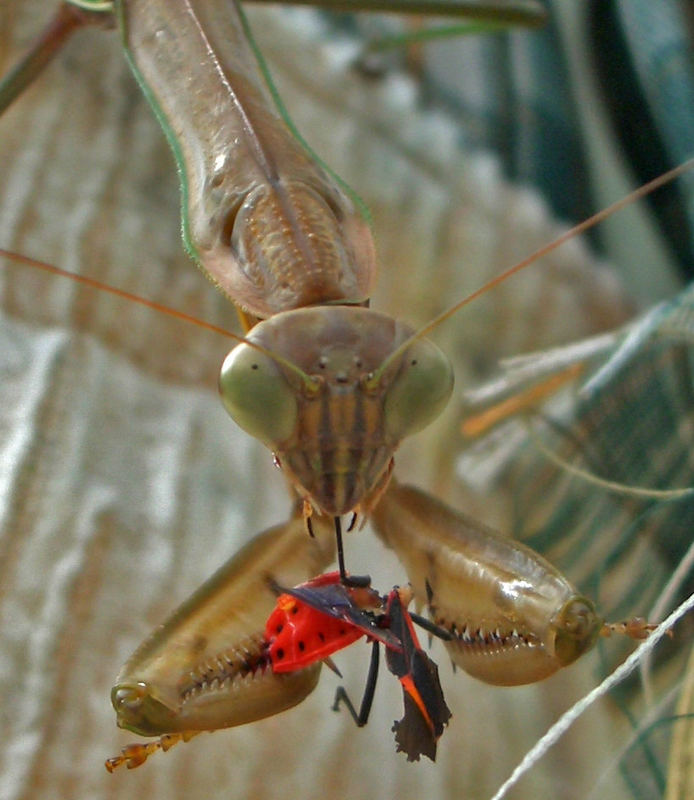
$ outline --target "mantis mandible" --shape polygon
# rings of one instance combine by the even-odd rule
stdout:
[[[149,343],[151,344],[155,344],[157,343],[153,340],[156,340],[157,336],[155,336],[151,337],[152,341]],[[205,572],[206,571],[209,571],[210,567],[214,564],[210,564],[207,568],[203,568]],[[364,564],[365,567],[370,568],[368,561]],[[164,369],[168,369],[175,370],[175,367],[168,367]],[[173,230],[172,233],[173,238],[175,238],[175,230]],[[148,358],[151,356],[147,353],[146,358]],[[256,529],[261,526],[259,525],[254,528],[255,529]],[[175,224],[171,227],[175,228]],[[162,218],[164,216],[163,212],[162,214]],[[160,234],[156,234],[157,236]],[[189,267],[186,268],[189,269]]]

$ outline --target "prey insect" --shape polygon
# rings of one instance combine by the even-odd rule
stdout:
[[[426,587],[425,586],[425,588],[426,588]]]
[[[452,638],[448,632],[407,611],[411,596],[408,590],[396,587],[384,598],[369,587],[347,587],[341,582],[339,572],[321,576],[293,589],[280,589],[277,608],[268,619],[266,629],[269,656],[275,673],[292,672],[318,660],[326,660],[333,653],[365,636],[372,642],[371,662],[362,701],[358,713],[343,686],[337,689],[333,710],[337,710],[341,702],[345,704],[357,725],[362,728],[368,721],[378,676],[380,644],[384,644],[388,669],[398,678],[402,686],[405,709],[404,718],[393,725],[398,751],[405,752],[409,761],[419,760],[422,754],[435,761],[436,744],[451,716],[443,696],[436,665],[421,648],[413,624],[414,619],[431,633],[446,639]]]

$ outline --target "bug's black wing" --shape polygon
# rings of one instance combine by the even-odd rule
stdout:
[[[402,645],[398,637],[388,629],[381,626],[378,620],[373,614],[358,607],[353,601],[348,588],[339,583],[310,586],[305,584],[292,588],[287,588],[275,586],[275,590],[292,596],[309,606],[331,617],[342,619],[359,628],[368,636],[381,642],[388,648],[401,649]]]
[[[394,723],[393,728],[398,751],[405,752],[409,761],[419,760],[422,754],[434,761],[436,756],[436,744],[452,714],[445,701],[439,679],[437,666],[420,647],[409,614],[403,606],[398,594],[395,590],[389,597],[387,613],[390,621],[390,628],[402,641],[402,650],[386,650],[387,668],[400,679],[403,691],[405,713],[402,719]]]
[[[437,744],[437,737],[434,736],[428,720],[422,712],[412,694],[403,687],[404,715],[402,719],[394,721],[391,730],[395,733],[396,751],[405,753],[408,761],[419,761],[421,754],[434,761],[436,760]]]

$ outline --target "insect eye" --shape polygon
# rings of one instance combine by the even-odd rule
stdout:
[[[385,419],[387,431],[395,440],[399,440],[420,430],[437,418],[449,399],[453,386],[453,374],[449,360],[439,348],[428,340],[418,340],[408,350],[403,359],[403,366],[387,392],[385,404]]]
[[[286,441],[293,432],[297,417],[297,405],[293,390],[278,366],[273,359],[246,344],[240,344],[230,352],[222,365],[219,382],[220,393],[226,410],[238,425],[251,435],[271,447]]]

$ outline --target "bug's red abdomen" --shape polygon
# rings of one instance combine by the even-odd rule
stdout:
[[[366,633],[347,621],[330,616],[317,610],[288,594],[283,594],[278,597],[276,608],[267,620],[265,631],[265,637],[269,645],[268,652],[273,671],[278,673],[295,671],[323,659],[355,642]]]

